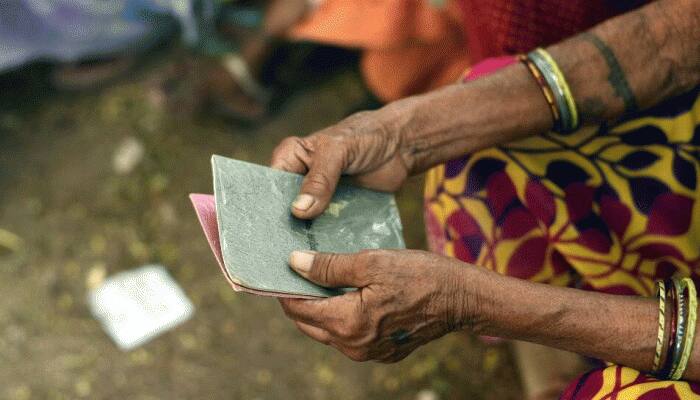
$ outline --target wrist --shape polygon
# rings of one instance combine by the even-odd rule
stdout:
[[[453,270],[453,276],[449,280],[453,283],[448,291],[449,326],[451,331],[466,330],[478,334],[487,324],[486,322],[488,313],[485,306],[488,304],[485,298],[483,289],[489,278],[499,277],[490,272],[474,266],[465,264],[455,260],[450,260],[457,264]]]
[[[389,136],[392,142],[396,144],[395,151],[405,166],[409,175],[413,175],[421,171],[416,171],[416,161],[415,152],[411,151],[416,125],[416,117],[420,112],[420,103],[419,96],[414,96],[390,103],[378,110],[374,111],[376,118],[384,128],[384,133]]]

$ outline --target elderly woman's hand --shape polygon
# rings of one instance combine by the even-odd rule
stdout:
[[[294,320],[300,330],[317,341],[333,346],[352,359],[357,361],[376,360],[383,362],[395,362],[404,358],[418,347],[449,332],[459,328],[469,319],[473,297],[466,285],[468,272],[476,270],[456,260],[423,251],[401,250],[373,250],[350,254],[336,254],[305,252],[293,252],[290,258],[290,266],[304,277],[320,285],[328,287],[355,287],[359,289],[339,296],[319,300],[281,299],[282,305],[288,317]]]
[[[390,192],[398,189],[410,173],[406,159],[400,155],[401,144],[400,129],[391,116],[396,114],[388,110],[357,113],[337,124],[306,137],[290,137],[283,140],[273,152],[271,167],[306,175],[301,186],[300,194],[292,206],[292,211],[295,216],[306,219],[313,218],[321,214],[329,203],[341,175],[352,175],[357,184],[371,189]]]

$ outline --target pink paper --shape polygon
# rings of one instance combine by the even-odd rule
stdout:
[[[206,194],[190,194],[190,200],[191,200],[207,240],[222,271],[228,281],[234,290],[244,292],[265,296],[287,298],[318,299],[319,297],[264,291],[248,288],[234,282],[228,273],[223,260],[219,235],[218,221],[217,220],[215,196]]]

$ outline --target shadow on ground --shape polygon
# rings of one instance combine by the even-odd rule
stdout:
[[[188,192],[211,192],[210,156],[214,153],[265,164],[273,147],[285,135],[306,134],[339,120],[367,98],[356,73],[346,71],[293,95],[273,118],[257,128],[240,129],[220,120],[168,109],[159,83],[172,60],[166,55],[161,61],[121,83],[92,94],[28,94],[25,86],[4,89],[0,111],[0,234],[22,239],[0,250],[0,398],[21,399],[197,399],[433,399],[518,399],[517,379],[508,350],[502,346],[487,348],[466,335],[451,335],[424,347],[399,364],[355,363],[299,334],[272,299],[234,293],[219,271],[187,199]],[[116,348],[88,312],[85,301],[87,287],[96,275],[114,273],[152,262],[164,264],[198,307],[193,319],[135,351],[123,353]],[[420,178],[412,180],[398,196],[409,247],[423,248]],[[116,148],[128,138],[136,139],[146,150],[142,161],[128,174],[116,174],[111,163]]]

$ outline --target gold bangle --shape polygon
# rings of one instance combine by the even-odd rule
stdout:
[[[697,312],[697,295],[696,288],[692,280],[692,279],[686,277],[681,280],[681,292],[688,291],[688,307],[687,328],[685,331],[683,342],[683,349],[678,366],[671,377],[672,380],[680,380],[685,372],[693,346],[696,326]]]
[[[658,320],[659,322],[657,336],[657,340],[653,364],[652,373],[659,372],[661,355],[666,336],[665,311],[666,294],[665,283],[662,281],[656,282],[657,294],[659,301],[659,316]]]

